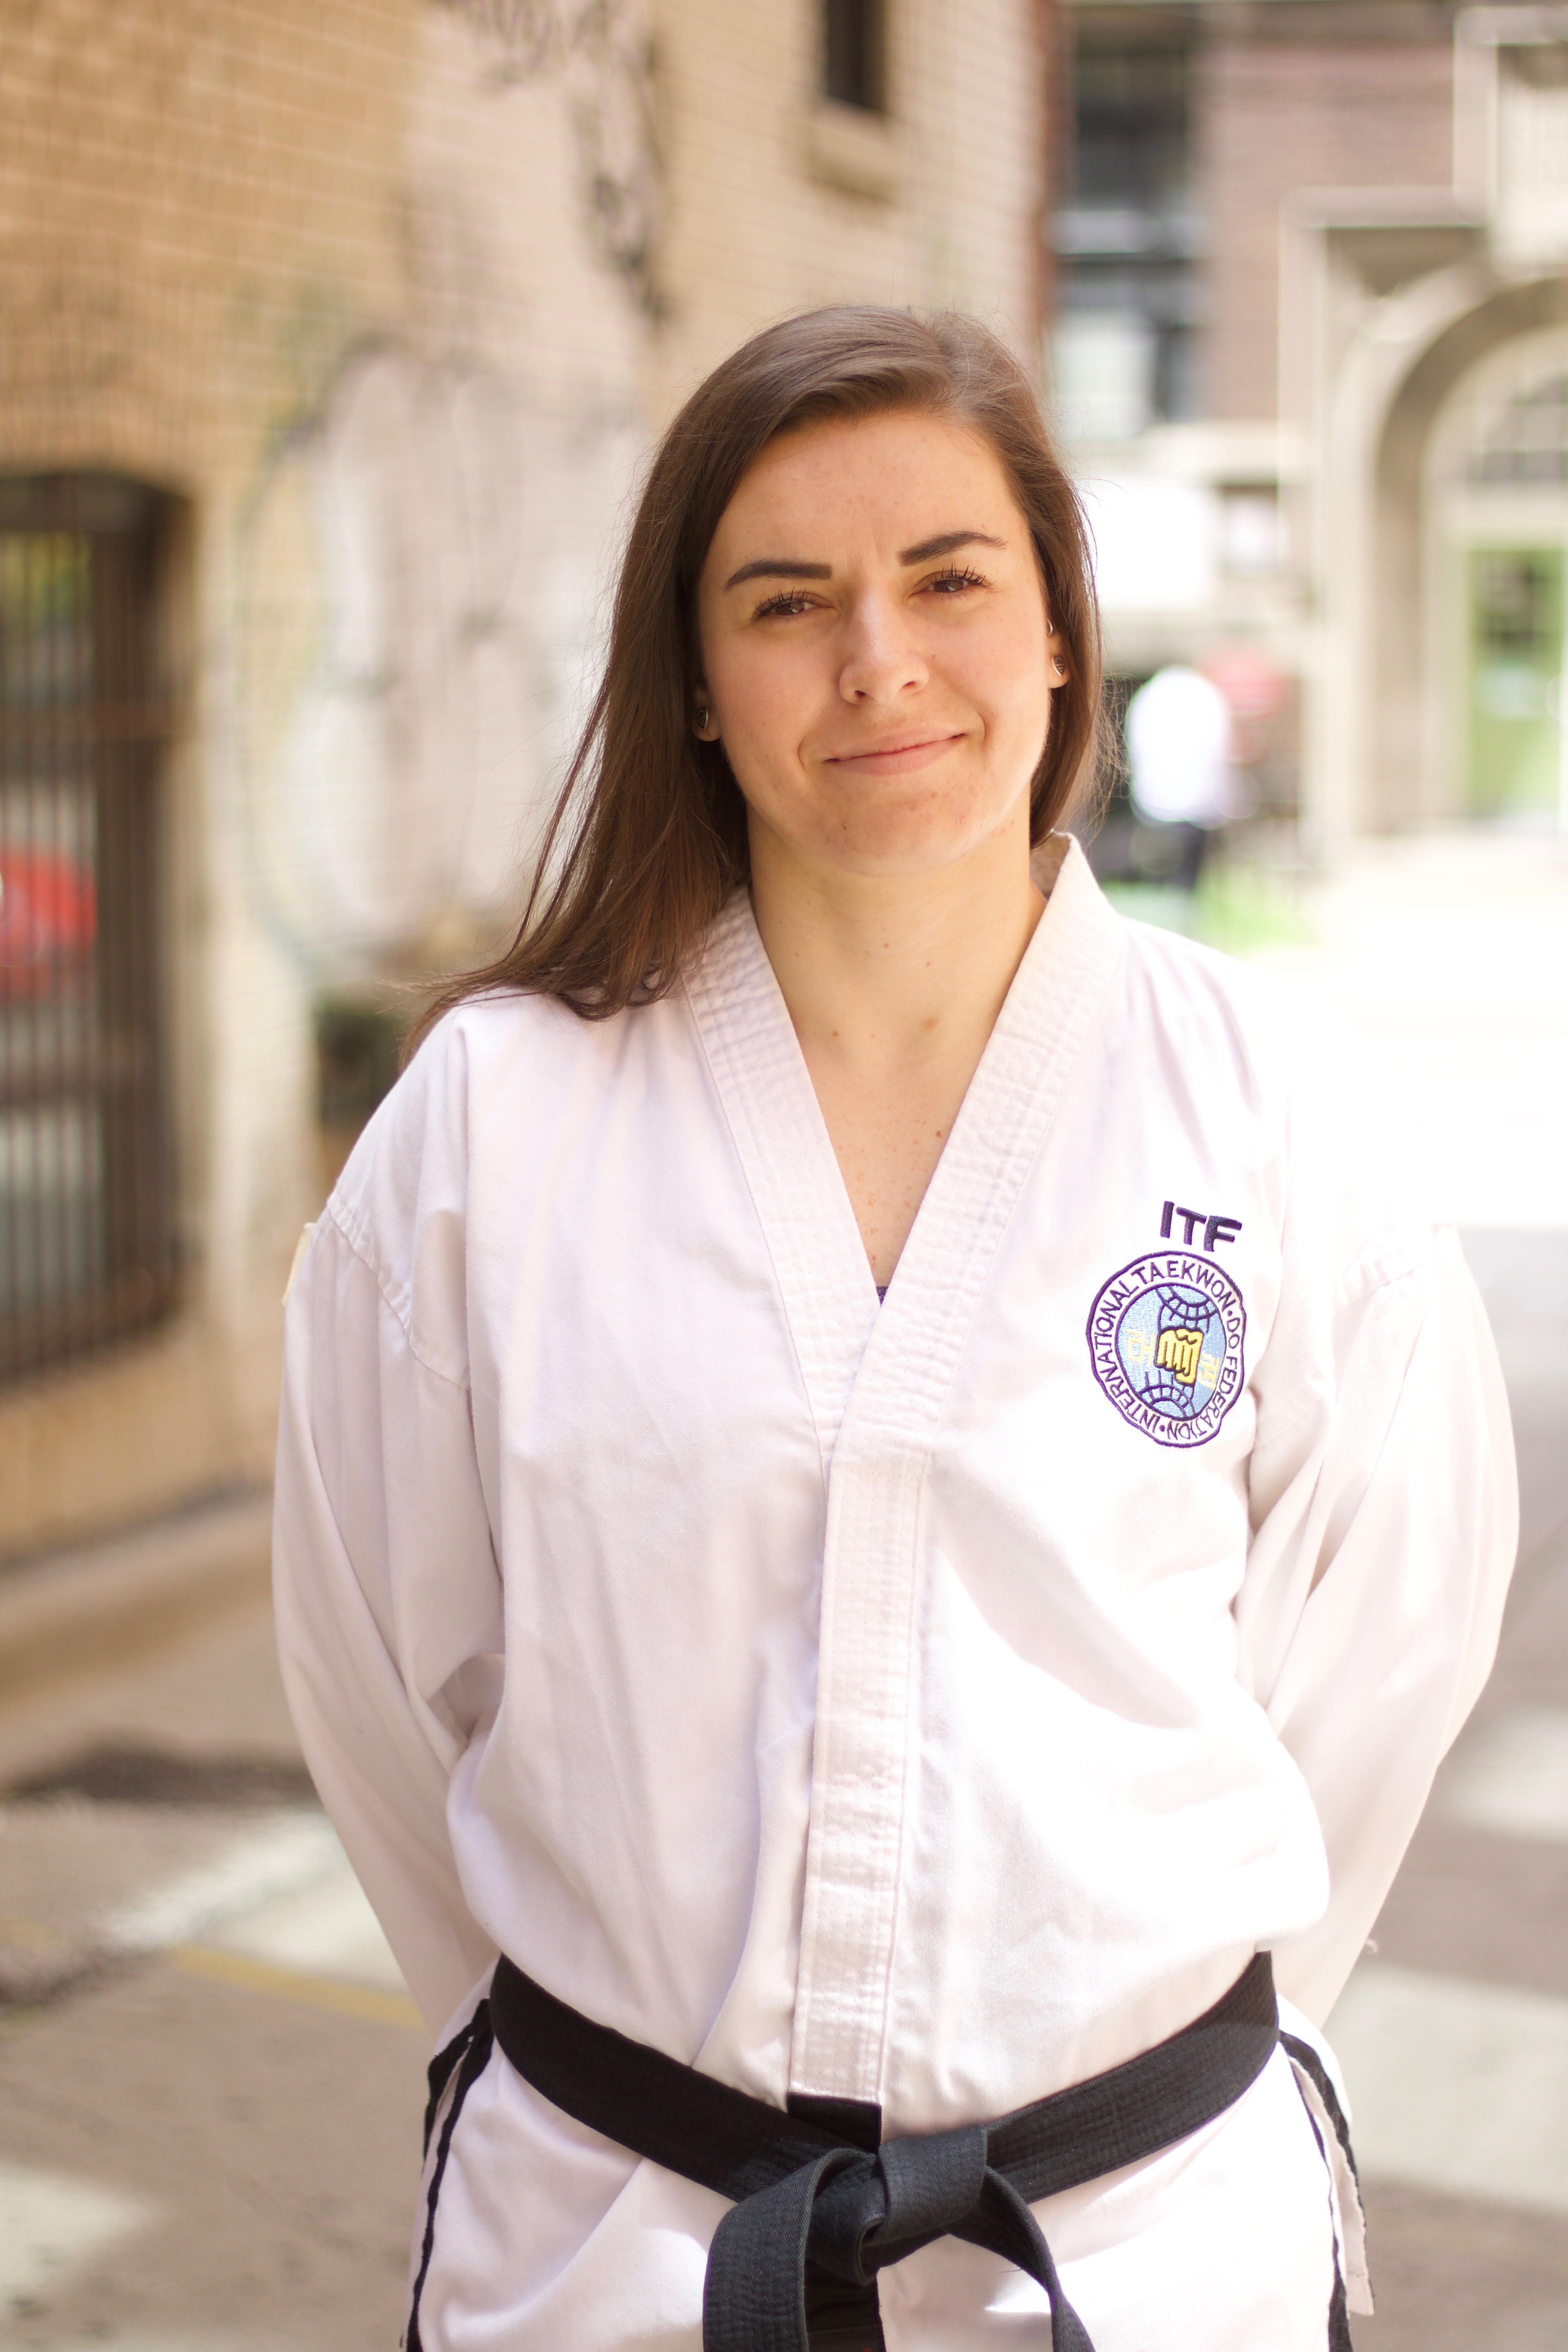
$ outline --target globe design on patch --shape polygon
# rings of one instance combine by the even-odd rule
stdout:
[[[1129,1304],[1117,1323],[1114,1343],[1118,1362],[1141,1401],[1167,1418],[1187,1420],[1200,1412],[1214,1394],[1225,1367],[1226,1343],[1223,1321],[1212,1300],[1192,1286],[1168,1283],[1152,1285]]]

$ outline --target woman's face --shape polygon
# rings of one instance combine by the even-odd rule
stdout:
[[[703,738],[721,740],[752,820],[805,862],[868,874],[921,874],[956,862],[1011,824],[1027,839],[1027,794],[1044,747],[1064,646],[1052,631],[1028,527],[990,444],[965,425],[917,413],[895,412],[804,427],[771,443],[743,478],[722,516],[700,577],[698,606],[703,677],[695,717]]]

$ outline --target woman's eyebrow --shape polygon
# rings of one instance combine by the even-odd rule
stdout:
[[[938,535],[902,551],[899,559],[900,564],[909,565],[951,553],[966,545],[976,543],[1005,550],[1005,542],[978,530],[966,529]]]
[[[755,578],[825,580],[832,577],[831,566],[789,559],[768,557],[756,560],[740,568],[724,583],[727,591]],[[938,535],[900,552],[898,562],[906,566],[951,553],[966,545],[981,544],[1004,550],[1005,542],[976,529],[963,529]]]
[[[826,564],[769,557],[754,561],[742,567],[725,582],[727,590],[755,578],[772,578],[825,580],[831,577],[831,567]]]

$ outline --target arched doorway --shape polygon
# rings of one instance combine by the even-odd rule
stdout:
[[[1468,817],[1552,826],[1568,820],[1568,765],[1563,720],[1568,593],[1568,334],[1561,329],[1513,339],[1492,352],[1458,383],[1434,426],[1426,473],[1433,542],[1432,577],[1440,605],[1440,677],[1434,682],[1444,705],[1442,736],[1447,751],[1444,798]]]
[[[1531,636],[1549,636],[1552,574],[1510,583],[1503,568],[1472,572],[1469,555],[1568,545],[1551,503],[1568,495],[1549,483],[1493,481],[1485,475],[1509,447],[1509,433],[1532,429],[1504,416],[1514,396],[1568,369],[1568,279],[1555,273],[1500,284],[1492,267],[1467,265],[1421,282],[1391,299],[1349,355],[1332,401],[1335,423],[1321,449],[1323,496],[1353,524],[1334,538],[1322,585],[1331,643],[1325,729],[1313,790],[1329,810],[1329,835],[1458,819],[1471,812],[1469,679],[1489,664],[1472,657],[1472,640],[1508,637],[1510,625],[1500,608],[1489,623],[1476,605],[1531,595]],[[1503,529],[1499,509],[1512,500],[1517,530]],[[1495,676],[1484,691],[1504,691]]]

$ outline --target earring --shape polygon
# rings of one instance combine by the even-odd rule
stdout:
[[[705,704],[699,708],[696,716],[696,728],[700,733],[706,729],[709,723],[709,707]]]
[[[1056,655],[1053,658],[1053,667],[1058,673],[1065,676],[1067,666],[1063,657]]]

